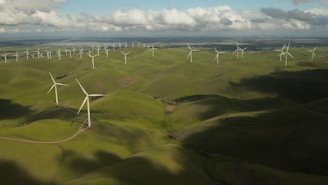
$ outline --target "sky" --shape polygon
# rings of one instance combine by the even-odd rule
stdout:
[[[74,37],[93,36],[97,37],[110,36],[149,36],[153,37],[160,36],[166,37],[173,36],[177,37],[184,36],[210,36],[223,37],[246,36],[267,37],[271,36],[280,37],[326,37],[328,32],[328,0],[212,0],[0,0],[0,38],[13,37],[36,37],[46,36],[59,37],[63,36]]]

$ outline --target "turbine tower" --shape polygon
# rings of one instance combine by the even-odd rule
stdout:
[[[106,48],[105,50],[106,56],[107,58],[109,55],[109,51],[111,50]]]
[[[99,56],[96,54],[97,55],[93,55],[89,54],[89,56],[92,60],[92,65],[94,70],[95,68],[95,60],[94,62],[95,57]]]
[[[279,57],[280,55],[280,63],[282,61],[282,57],[284,54],[283,55],[284,51],[284,50],[286,47],[286,42],[281,49],[277,50],[274,50],[280,52]]]
[[[219,64],[219,60],[220,54],[226,53],[224,52],[219,52],[214,46],[214,49],[216,53],[215,59],[216,59],[217,64]]]
[[[124,56],[124,60],[126,65],[127,63],[127,55],[131,54],[129,53],[131,52],[126,53],[122,51],[121,52]]]
[[[19,62],[19,56],[17,50],[15,54],[16,60],[16,62]]]
[[[153,58],[155,55],[155,50],[158,49],[153,46],[155,45],[152,45],[150,50],[151,50]]]
[[[48,95],[50,93],[52,89],[55,89],[55,95],[56,101],[56,105],[59,105],[58,98],[57,85],[65,86],[69,86],[67,84],[59,83],[57,83],[50,72],[49,73],[51,78],[53,82],[53,85],[52,86],[47,93]]]
[[[1,55],[4,57],[5,63],[7,63],[7,57],[8,53],[3,54],[5,55]]]
[[[288,56],[290,56],[293,60],[294,58],[289,52],[290,42],[287,47],[285,52],[284,52],[281,54],[285,56],[285,66],[289,65],[288,64]]]
[[[314,61],[316,54],[315,56],[315,52],[317,48],[316,46],[314,49],[308,51],[312,53],[311,60],[312,61]]]
[[[79,51],[80,59],[82,59],[84,51],[83,47],[82,49],[81,47]]]
[[[201,50],[196,50],[192,49],[190,45],[188,43],[187,46],[189,50],[188,59],[190,56],[190,63],[192,63],[192,58],[193,60],[192,54],[193,52],[197,52]]]
[[[247,48],[248,47],[244,48],[240,48],[241,54],[241,58],[243,58],[244,54],[244,52]]]
[[[26,58],[29,59],[29,50],[28,48],[25,52],[26,54]]]
[[[87,116],[88,126],[90,129],[91,125],[91,121],[90,108],[90,97],[96,97],[107,96],[104,94],[88,94],[81,84],[78,80],[77,78],[76,80],[77,82],[84,93],[86,95],[84,100],[78,112],[77,113],[78,115],[86,102],[87,104]]]
[[[239,43],[237,41],[236,51],[235,49],[233,53],[236,53],[237,59],[239,58],[239,51],[242,49],[239,47]]]
[[[57,52],[58,58],[60,61],[61,59],[61,50],[59,48]]]

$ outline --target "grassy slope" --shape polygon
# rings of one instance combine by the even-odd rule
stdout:
[[[322,146],[327,146],[325,133],[327,118],[325,100],[320,96],[312,98],[313,102],[305,104],[300,104],[286,95],[296,93],[287,87],[300,80],[295,75],[311,75],[311,73],[296,73],[308,70],[327,69],[325,52],[318,53],[318,60],[315,64],[307,62],[306,55],[302,49],[292,48],[293,55],[300,59],[290,62],[288,67],[284,67],[274,52],[245,53],[245,58],[237,60],[230,52],[222,55],[220,65],[216,64],[211,50],[205,49],[198,53],[194,53],[194,62],[190,65],[186,49],[163,49],[157,50],[155,57],[151,57],[151,51],[136,47],[128,57],[128,64],[124,65],[122,56],[119,51],[112,51],[108,58],[103,55],[96,58],[96,70],[91,70],[91,60],[85,56],[82,60],[76,55],[72,61],[63,56],[63,61],[40,59],[23,60],[18,64],[10,60],[8,64],[1,63],[0,72],[0,85],[2,111],[0,125],[0,135],[41,140],[59,140],[71,136],[84,120],[86,115],[85,107],[78,117],[75,113],[83,101],[84,95],[75,81],[77,77],[89,93],[109,93],[106,97],[91,102],[93,128],[83,133],[71,141],[56,145],[41,145],[27,144],[9,141],[1,141],[1,149],[7,152],[0,152],[1,171],[7,166],[16,173],[23,171],[26,175],[16,179],[15,183],[30,181],[36,184],[43,184],[49,181],[60,163],[60,168],[54,179],[56,184],[177,184],[215,184],[222,182],[230,184],[306,184],[311,181],[320,184],[327,183],[327,164]],[[67,74],[67,78],[57,80],[70,86],[59,87],[60,101],[67,109],[57,108],[53,102],[55,93],[45,94],[51,86],[49,71],[55,76]],[[165,105],[152,97],[165,96],[171,99],[182,98],[173,114],[165,115]],[[264,84],[278,83],[281,78],[292,79],[285,84],[276,88],[267,88],[252,85],[260,82]],[[177,130],[178,141],[168,140],[167,133],[172,129]],[[317,89],[326,83],[315,81],[312,88]],[[285,89],[291,92],[283,94],[276,89]],[[188,97],[199,94],[212,96],[204,96]],[[43,158],[36,157],[41,153]],[[268,76],[274,78],[269,81]]]

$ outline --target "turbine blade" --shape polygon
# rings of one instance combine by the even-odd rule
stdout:
[[[192,50],[191,50],[188,55],[187,58],[189,58],[192,54]]]
[[[95,97],[106,96],[106,94],[91,94],[87,96],[91,97]]]
[[[55,84],[57,85],[68,86],[68,84],[58,83]]]
[[[84,105],[88,99],[88,96],[86,96],[82,104],[81,105],[80,109],[78,110],[77,114],[79,114]]]
[[[290,53],[287,53],[293,60],[294,58]]]
[[[85,94],[86,95],[88,96],[88,94],[81,84],[78,80],[79,79],[76,79],[77,83],[78,83],[82,90]]]
[[[54,83],[56,83],[51,73],[49,72],[51,78]]]
[[[55,85],[54,83],[47,93],[48,95],[50,93],[55,86]]]

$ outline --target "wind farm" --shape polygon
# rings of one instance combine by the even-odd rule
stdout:
[[[296,40],[276,40],[263,44],[239,39],[240,48],[247,48],[247,52],[242,61],[235,56],[236,42],[223,40],[198,42],[191,40],[172,42],[151,42],[135,39],[104,42],[94,40],[87,42],[55,43],[49,42],[43,45],[11,46],[1,47],[1,56],[7,53],[7,63],[2,56],[0,62],[1,119],[0,124],[0,166],[2,182],[6,184],[132,184],[201,184],[230,184],[234,185],[263,183],[290,184],[327,184],[326,142],[327,116],[327,87],[328,53],[328,48],[325,43],[315,42],[305,47]],[[97,57],[97,71],[90,67],[91,59],[88,55]],[[285,65],[285,60],[289,52],[295,60]],[[110,52],[109,56],[106,52],[107,46],[121,46]],[[154,57],[149,51],[155,43],[157,48]],[[188,60],[186,58],[195,48],[199,51]],[[277,51],[281,49],[283,60],[279,61]],[[47,52],[57,53],[48,60]],[[311,61],[312,53],[315,47],[315,60]],[[22,57],[16,63],[16,54]],[[129,64],[124,60],[128,54]],[[90,53],[80,52],[82,48]],[[14,180],[5,176],[15,176]],[[96,46],[92,54],[92,45]],[[77,51],[74,55],[73,46]]]

